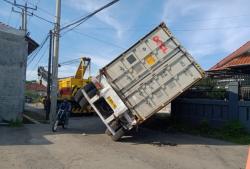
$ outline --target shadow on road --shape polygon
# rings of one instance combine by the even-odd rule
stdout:
[[[109,137],[103,134],[105,130],[105,126],[97,116],[89,116],[87,117],[76,117],[70,118],[68,129],[64,130],[59,127],[58,132],[54,133],[51,130],[51,126],[48,124],[27,124],[22,127],[18,128],[4,127],[0,127],[0,146],[11,145],[38,145],[55,144],[46,138],[46,136],[51,135],[80,135],[84,133],[88,136],[91,135],[100,139],[106,139],[102,137]],[[164,132],[158,129],[157,130],[150,128],[150,125],[146,126],[142,125],[138,130],[139,131],[134,130],[129,132],[121,139],[120,143],[141,144],[148,144],[158,146],[174,146],[191,144],[204,145],[221,145],[225,146],[230,145],[235,145],[232,143],[214,139],[207,138],[180,133]],[[113,141],[110,139],[111,143]]]

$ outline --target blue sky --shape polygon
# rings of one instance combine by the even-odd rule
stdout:
[[[250,4],[250,0],[147,0],[120,0],[119,2],[98,14],[76,29],[77,32],[73,31],[67,33],[60,38],[60,55],[59,62],[61,62],[84,56],[91,57],[92,61],[92,74],[94,75],[97,71],[100,68],[116,57],[156,26],[163,21],[166,23],[172,32],[182,44],[192,55],[203,68],[207,69],[232,52],[250,39],[250,22],[249,24],[250,13],[249,8]],[[62,0],[62,25],[69,23],[73,20],[85,15],[110,1],[111,0]],[[45,22],[34,17],[30,17],[28,28],[32,38],[40,43],[44,38],[53,25]],[[29,5],[38,3],[38,10],[33,12],[49,20],[54,21],[55,5],[55,1],[47,0],[28,0]],[[11,6],[3,1],[0,4],[0,22],[7,23],[11,26],[16,27],[20,26],[20,15],[11,12]],[[37,57],[29,65],[27,69],[27,80],[37,79],[37,65],[47,65],[47,57],[48,45],[46,44]],[[59,67],[59,77],[74,75],[77,64]],[[16,0],[20,3],[24,3],[27,0]]]

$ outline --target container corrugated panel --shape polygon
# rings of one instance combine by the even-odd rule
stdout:
[[[162,23],[161,25],[156,28],[125,52],[105,67],[105,73],[109,82],[132,112],[143,120],[144,120],[162,108],[172,100],[204,76],[204,71],[199,66],[180,44],[172,35],[166,25]]]

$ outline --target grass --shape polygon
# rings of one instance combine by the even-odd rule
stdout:
[[[18,119],[14,120],[12,120],[9,122],[9,126],[12,127],[22,127],[23,125],[22,121]]]
[[[223,127],[219,128],[211,128],[206,120],[204,120],[197,126],[188,126],[187,124],[183,124],[177,123],[171,125],[173,125],[172,127],[178,131],[187,133],[206,137],[219,139],[235,143],[240,144],[246,145],[250,144],[250,133],[248,133],[244,127],[240,122],[236,121],[231,121],[225,124]]]
[[[195,126],[188,123],[181,123],[173,119],[169,116],[163,116],[160,114],[158,114],[144,123],[144,127],[165,132],[170,132],[176,133],[174,132],[179,132],[206,137],[218,139],[238,144],[249,145],[250,143],[250,133],[248,133],[244,127],[240,122],[236,121],[230,121],[220,128],[213,128],[209,125],[208,121],[204,119],[204,120],[200,122],[200,124]]]

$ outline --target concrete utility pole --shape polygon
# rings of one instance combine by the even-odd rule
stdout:
[[[47,103],[46,112],[46,120],[49,120],[49,116],[51,103],[51,97],[50,99],[51,93],[51,57],[53,53],[51,52],[53,52],[52,47],[53,49],[53,33],[51,29],[49,33],[50,37],[49,53],[48,62],[48,72],[47,87],[47,96],[46,105]]]
[[[28,7],[26,2],[25,5],[17,4],[15,0],[14,3],[10,2],[7,2],[20,9],[21,9],[21,12],[16,10],[12,7],[12,11],[17,13],[21,14],[22,18],[22,22],[21,29],[25,31],[25,34],[27,34],[27,24],[28,26],[27,20],[27,16],[29,16],[27,15],[32,16],[32,14],[28,14],[28,10],[30,9],[31,10],[37,10],[37,5],[35,8],[31,7]]]
[[[60,28],[61,10],[61,0],[56,0],[56,17],[54,31],[54,45],[53,52],[52,69],[52,78],[51,95],[51,99],[50,116],[50,123],[52,124],[54,121],[56,117],[57,103],[57,88],[58,82],[57,84],[58,76],[58,66],[59,48]]]

